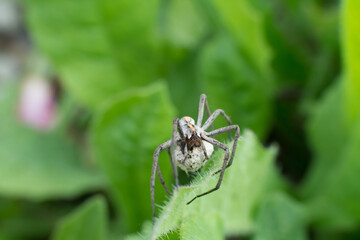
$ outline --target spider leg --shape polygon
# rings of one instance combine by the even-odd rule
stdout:
[[[232,148],[232,152],[230,158],[230,159],[226,167],[226,168],[230,167],[233,161],[236,150],[237,144],[237,142],[240,136],[240,129],[238,125],[231,125],[218,129],[217,129],[208,133],[207,132],[207,136],[211,137],[216,135],[236,130],[234,139]],[[218,174],[221,170],[220,170],[213,174]]]
[[[175,185],[177,189],[179,185],[179,183],[178,174],[175,157],[175,152],[176,134],[176,130],[178,126],[178,123],[179,119],[177,118],[176,117],[173,121],[173,128],[171,142],[171,149],[172,157],[170,158],[172,165],[175,181]]]
[[[206,159],[210,159],[209,158],[207,154],[205,146],[203,142],[204,141],[201,141],[201,145],[204,155]]]
[[[176,181],[175,173],[177,170],[176,162],[171,159],[173,159],[171,151],[171,147],[170,146],[167,150],[168,155],[170,160],[173,172],[175,179],[175,183]]]
[[[154,194],[155,180],[156,170],[159,169],[158,164],[159,157],[160,153],[171,146],[171,140],[168,140],[168,141],[158,146],[154,153],[153,158],[153,162],[151,175],[150,186],[151,200],[153,216],[153,223],[154,225],[155,215],[155,192]]]
[[[218,109],[214,111],[207,120],[202,127],[203,130],[206,130],[214,121],[220,114],[223,116],[230,126],[232,124],[230,119],[225,113],[222,109]]]
[[[230,119],[222,109],[218,109],[214,111],[207,120],[201,128],[205,131],[205,130],[209,128],[210,125],[212,125],[216,118],[220,115],[222,115],[228,123],[230,126],[232,123]],[[229,134],[229,139],[230,137],[230,132]]]
[[[170,197],[171,193],[167,187],[165,183],[164,179],[161,172],[159,164],[158,163],[157,170],[158,176],[161,183],[165,190]]]
[[[213,138],[209,137],[203,136],[203,139],[208,142],[224,150],[225,152],[225,153],[221,170],[221,173],[218,181],[215,187],[206,192],[203,193],[196,196],[191,200],[187,203],[187,205],[194,201],[196,199],[206,195],[219,189],[221,185],[226,168],[227,161],[229,157],[229,148],[224,144],[220,142]]]
[[[196,125],[199,127],[201,127],[202,122],[204,113],[204,107],[205,107],[207,112],[208,118],[211,114],[208,104],[207,99],[207,98],[205,94],[201,94],[199,103],[199,107],[197,123]],[[213,130],[213,124],[211,124],[211,130]]]

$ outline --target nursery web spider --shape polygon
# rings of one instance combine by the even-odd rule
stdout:
[[[161,183],[168,194],[171,195],[171,193],[167,187],[162,176],[158,162],[160,153],[165,150],[167,150],[172,166],[174,174],[176,188],[179,188],[179,181],[178,177],[177,166],[187,172],[196,172],[205,164],[211,155],[215,146],[223,149],[225,153],[221,169],[213,174],[221,173],[215,187],[203,193],[196,196],[187,203],[188,204],[199,198],[219,189],[221,185],[225,170],[232,164],[236,149],[238,139],[240,135],[240,129],[238,125],[231,125],[231,120],[222,109],[217,109],[211,115],[209,108],[206,95],[202,94],[200,98],[197,123],[190,117],[186,116],[180,119],[174,118],[173,125],[172,138],[158,146],[153,155],[153,163],[152,167],[150,188],[153,217],[153,223],[155,219],[155,202],[154,196],[155,176],[157,172]],[[234,130],[236,130],[230,158],[229,160],[229,147],[215,139],[213,136],[224,133],[229,133]],[[213,130],[213,121],[221,114],[229,124],[228,126]],[[201,127],[204,113],[204,106],[209,117]],[[211,125],[211,131],[206,133],[206,131]]]

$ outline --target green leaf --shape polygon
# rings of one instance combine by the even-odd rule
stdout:
[[[343,146],[339,154],[339,158],[332,168],[333,169],[328,170],[328,175],[323,177],[318,183],[319,187],[313,193],[308,200],[309,208],[313,218],[317,223],[326,228],[345,229],[355,229],[360,219],[360,208],[358,203],[360,200],[360,190],[358,186],[360,179],[359,174],[360,168],[360,164],[359,160],[360,152],[359,144],[360,140],[360,123],[357,126],[353,128],[349,137]]]
[[[315,108],[309,123],[309,135],[315,154],[315,160],[314,165],[307,178],[303,187],[303,196],[306,200],[309,210],[310,216],[315,223],[327,229],[333,228],[340,229],[345,229],[354,228],[360,219],[360,209],[357,204],[360,200],[360,191],[357,184],[360,180],[358,172],[360,171],[359,159],[360,153],[359,143],[360,139],[360,118],[355,122],[358,124],[349,131],[346,126],[346,117],[343,113],[344,99],[343,85],[339,83],[329,90],[324,98]]]
[[[60,217],[69,212],[74,207],[67,201],[57,201],[39,202],[9,198],[2,198],[0,200],[0,219],[1,217],[0,233],[13,238],[20,239],[40,239],[48,236],[50,231],[52,231],[53,227]],[[5,239],[1,235],[0,239]]]
[[[303,187],[303,194],[307,196],[316,193],[318,189],[322,188],[322,184],[327,181],[325,179],[329,172],[336,168],[343,148],[346,144],[348,134],[349,134],[345,127],[345,121],[342,107],[344,98],[343,89],[340,82],[329,88],[325,95],[317,104],[313,106],[307,128],[308,136],[315,158],[313,165],[307,177]]]
[[[38,46],[50,59],[55,65],[67,90],[88,106],[92,107],[96,106],[109,96],[122,91],[127,87],[140,85],[155,80],[157,59],[156,50],[156,28],[158,0],[151,0],[144,4],[139,1],[115,1],[81,0],[77,1],[67,0],[31,0],[26,2],[26,14],[33,38]]]
[[[110,0],[99,0],[95,3],[102,9],[98,14],[102,19],[102,24],[104,28],[106,37],[111,44],[111,55],[113,55],[118,68],[123,74],[123,81],[129,86],[141,86],[157,79],[158,70],[157,67],[159,59],[159,51],[158,21],[158,15],[160,0],[150,0],[145,3],[140,0],[129,1],[125,0],[116,1]]]
[[[224,109],[227,114],[231,117],[232,121],[239,124],[241,128],[246,127],[250,128],[262,137],[266,134],[269,126],[272,104],[271,95],[266,80],[261,77],[261,74],[255,71],[244,57],[238,50],[234,42],[224,34],[215,38],[208,42],[200,57],[199,64],[199,75],[210,102],[211,109],[219,108]]]
[[[191,185],[181,187],[173,195],[169,202],[164,206],[160,216],[157,220],[152,233],[152,239],[158,239],[173,231],[180,231],[181,239],[218,239],[223,238],[224,234],[231,236],[235,235],[252,233],[255,229],[255,221],[253,212],[259,205],[265,196],[274,189],[280,187],[280,183],[276,172],[273,165],[273,161],[276,153],[276,148],[272,147],[268,149],[264,149],[255,137],[250,131],[246,131],[243,138],[239,141],[233,164],[231,167],[226,170],[222,184],[219,190],[201,198],[188,205],[185,204],[196,195],[204,192],[215,186],[219,175],[212,176],[211,173],[215,172],[221,165],[224,153],[220,150],[216,151],[211,159],[212,164],[201,171],[195,178]]]
[[[354,122],[360,111],[359,102],[360,104],[360,70],[359,66],[360,62],[360,18],[357,10],[360,6],[360,2],[356,0],[349,0],[343,2],[342,10],[343,26],[343,35],[342,39],[343,53],[344,66],[345,74],[345,87],[344,89],[346,93],[346,102],[345,102],[347,117],[350,124]]]
[[[249,1],[244,0],[236,1],[230,1],[214,0],[214,4],[218,11],[219,17],[220,17],[225,29],[228,30],[249,61],[253,64],[252,67],[264,77],[263,81],[269,84],[268,80],[271,74],[270,68],[271,52],[266,40],[263,22],[263,17],[260,11],[252,7]]]
[[[3,240],[19,240],[18,238],[8,237],[10,236],[4,235],[1,233],[0,234],[0,238]]]
[[[360,163],[359,159],[360,153],[360,149],[359,145],[360,141],[360,118],[358,118],[356,122],[359,123],[352,130],[348,141],[346,145],[341,153],[336,171],[332,172],[330,176],[329,181],[324,187],[324,191],[335,204],[336,205],[343,209],[345,214],[351,216],[358,222],[360,221],[360,207],[358,203],[360,200],[360,190],[357,184],[360,182],[360,178],[359,174],[360,170]]]
[[[95,115],[94,124],[92,130],[92,144],[99,163],[108,177],[113,187],[113,194],[119,208],[124,219],[124,225],[125,231],[133,232],[139,230],[140,224],[147,219],[152,219],[149,187],[153,153],[157,146],[171,137],[174,110],[169,99],[166,87],[163,83],[156,83],[147,87],[136,89],[120,95],[115,96],[105,103]],[[170,170],[168,157],[165,152],[160,159],[163,174],[168,181]],[[161,196],[158,191],[157,196]]]
[[[271,51],[265,39],[265,31],[262,13],[256,9],[247,1],[243,0],[239,1],[225,1],[213,0],[213,11],[209,12],[218,29],[213,38],[206,43],[205,47],[201,50],[199,58],[199,75],[200,81],[204,90],[208,95],[209,99],[216,99],[216,108],[222,108],[231,116],[233,121],[239,123],[241,127],[251,128],[261,138],[265,136],[268,130],[272,105],[272,74],[270,66],[271,56]]]
[[[271,195],[260,207],[257,219],[257,230],[255,235],[254,240],[286,240],[290,239],[295,240],[303,240],[307,239],[306,235],[305,224],[305,208],[301,205],[290,198],[286,195],[282,193],[277,193]]]
[[[62,134],[54,132],[39,132],[23,125],[15,116],[16,109],[15,100],[16,95],[12,89],[8,91],[4,100],[0,102],[0,177],[0,193],[7,196],[41,200],[57,198],[70,198],[86,192],[101,188],[103,185],[103,177],[95,170],[81,162],[77,148],[66,138]]]
[[[196,119],[198,112],[198,107],[199,97],[202,93],[200,90],[199,82],[196,74],[197,70],[196,61],[195,57],[189,53],[187,57],[180,62],[173,62],[169,68],[169,72],[168,74],[167,81],[169,84],[169,89],[172,100],[178,111],[180,116],[191,116]]]
[[[343,23],[344,29],[343,42],[345,70],[344,80],[335,86],[335,88],[328,92],[325,97],[314,110],[313,116],[311,117],[309,127],[309,133],[315,154],[315,164],[313,169],[307,177],[303,190],[303,195],[306,199],[312,221],[326,229],[334,229],[338,230],[353,229],[357,226],[360,220],[360,209],[357,203],[360,201],[360,191],[357,185],[360,180],[359,174],[360,166],[358,161],[360,153],[359,149],[360,133],[359,100],[359,83],[358,79],[360,75],[357,67],[359,60],[359,35],[357,29],[359,29],[358,16],[355,12],[358,2],[349,0],[345,2],[343,8]]]
[[[312,4],[307,4],[308,1],[278,1],[254,0],[249,2],[251,2],[264,12],[265,16],[262,20],[266,33],[266,38],[268,41],[272,51],[273,59],[271,59],[271,64],[276,72],[277,83],[283,83],[287,87],[291,84],[301,85],[305,84],[308,77],[309,71],[312,67],[311,62],[314,54],[309,48],[307,43],[308,39],[312,39],[314,37],[309,34],[311,30],[308,25],[309,20],[304,16],[304,12],[313,11]],[[309,11],[302,11],[303,8],[307,9]],[[311,26],[315,26],[315,22],[313,22]],[[324,18],[324,13],[320,16]]]
[[[198,2],[189,0],[173,0],[169,1],[168,5],[165,10],[166,18],[163,23],[165,28],[165,37],[168,42],[174,47],[180,49],[195,49],[208,32],[209,31],[209,27],[200,4]]]
[[[193,214],[187,218],[183,223],[180,229],[180,233],[181,239],[193,240],[202,239],[214,240],[223,239],[225,234],[224,231],[224,224],[220,215],[214,211],[210,211],[201,215],[197,214]]]
[[[202,48],[204,43],[212,30],[209,25],[204,12],[202,4],[198,1],[184,0],[172,0],[168,1],[164,1],[163,8],[161,12],[161,27],[163,39],[163,65],[165,78],[169,84],[169,88],[172,100],[179,112],[179,116],[196,116],[198,109],[197,104],[201,93],[199,83],[197,76],[197,52]]]
[[[107,227],[108,229],[106,203],[103,197],[98,196],[90,199],[73,212],[60,221],[55,230],[52,239],[55,240],[77,240],[81,239],[102,240],[108,240]]]

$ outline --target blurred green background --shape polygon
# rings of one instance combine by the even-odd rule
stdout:
[[[317,239],[321,240],[360,239],[360,0],[154,0],[142,1],[134,0],[0,0],[0,240],[52,240],[185,239],[231,239],[280,240]],[[220,107],[240,126],[243,137],[239,144],[233,166],[226,172],[223,186],[219,191],[186,207],[188,196],[215,184],[214,178],[206,178],[207,174],[222,158],[221,151],[216,151],[212,158],[213,166],[209,166],[194,178],[194,185],[180,190],[174,197],[167,197],[160,184],[156,182],[157,221],[153,231],[151,227],[151,208],[149,187],[153,152],[158,145],[171,137],[173,118],[188,115],[196,119],[200,93],[206,93],[212,111]],[[160,156],[160,164],[168,186],[174,183],[167,154]],[[227,122],[217,119],[215,126],[223,126]],[[183,183],[189,180],[182,174]]]

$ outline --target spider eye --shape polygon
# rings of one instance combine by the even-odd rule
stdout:
[[[195,123],[194,119],[188,116],[184,116],[180,121],[185,122],[183,123],[195,125]]]
[[[182,118],[184,119],[184,120],[189,123],[191,120],[192,119],[188,116],[186,116]]]

